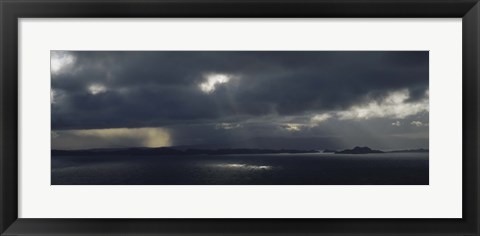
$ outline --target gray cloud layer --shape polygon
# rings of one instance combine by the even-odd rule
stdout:
[[[405,144],[420,139],[425,145],[425,132],[428,146],[428,126],[410,125],[428,122],[428,52],[276,52],[221,51],[123,52],[52,51],[52,130],[72,130],[118,128],[166,127],[169,131],[174,144],[209,143],[232,140],[252,140],[264,137],[283,139],[293,136],[298,139],[330,137],[337,144],[351,137],[362,136],[367,132],[359,130],[341,131],[341,127],[366,127],[371,123],[370,137],[390,136],[392,140],[402,139]],[[404,125],[392,125],[395,121],[405,119]],[[209,132],[208,138],[199,134]],[[327,122],[329,126],[317,124]],[[389,132],[382,132],[388,126]]]

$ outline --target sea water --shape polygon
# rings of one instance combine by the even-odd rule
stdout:
[[[311,153],[309,154],[281,154],[195,155],[129,156],[111,156],[107,155],[81,156],[53,156],[51,166],[51,185],[58,185],[429,185],[429,160],[428,153],[392,153],[370,154],[349,154]]]

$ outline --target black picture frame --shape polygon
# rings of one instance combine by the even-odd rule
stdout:
[[[0,0],[1,29],[1,78],[0,159],[0,235],[9,235],[176,235],[199,234],[212,235],[219,234],[264,235],[364,235],[378,234],[385,235],[478,235],[480,231],[479,210],[479,119],[479,82],[480,6],[477,0],[294,0],[146,0],[142,1],[128,0],[111,1],[105,0]],[[408,17],[463,18],[463,23],[463,159],[463,218],[459,219],[32,219],[18,218],[18,96],[18,18],[37,18],[78,17],[103,18],[138,17],[268,17],[309,17]]]

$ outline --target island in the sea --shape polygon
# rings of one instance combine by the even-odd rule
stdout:
[[[342,151],[338,151],[334,153],[337,154],[363,154],[380,153],[385,153],[382,151],[378,150],[374,150],[368,147],[359,147],[357,146],[352,149],[346,149]]]
[[[368,147],[359,147],[357,146],[352,149],[347,149],[340,151],[336,151],[327,149],[322,152],[326,153],[345,154],[366,154],[385,153],[416,153],[429,152],[429,149],[419,148],[421,149],[415,149],[399,150],[387,151],[375,150]]]

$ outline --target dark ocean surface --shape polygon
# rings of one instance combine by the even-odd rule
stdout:
[[[52,156],[51,185],[58,185],[429,185],[429,164],[428,153],[392,153],[370,154],[336,154],[312,153],[310,154],[282,154],[196,155],[188,156],[184,155],[174,156],[170,155],[154,156],[110,156],[106,155],[84,156]]]

